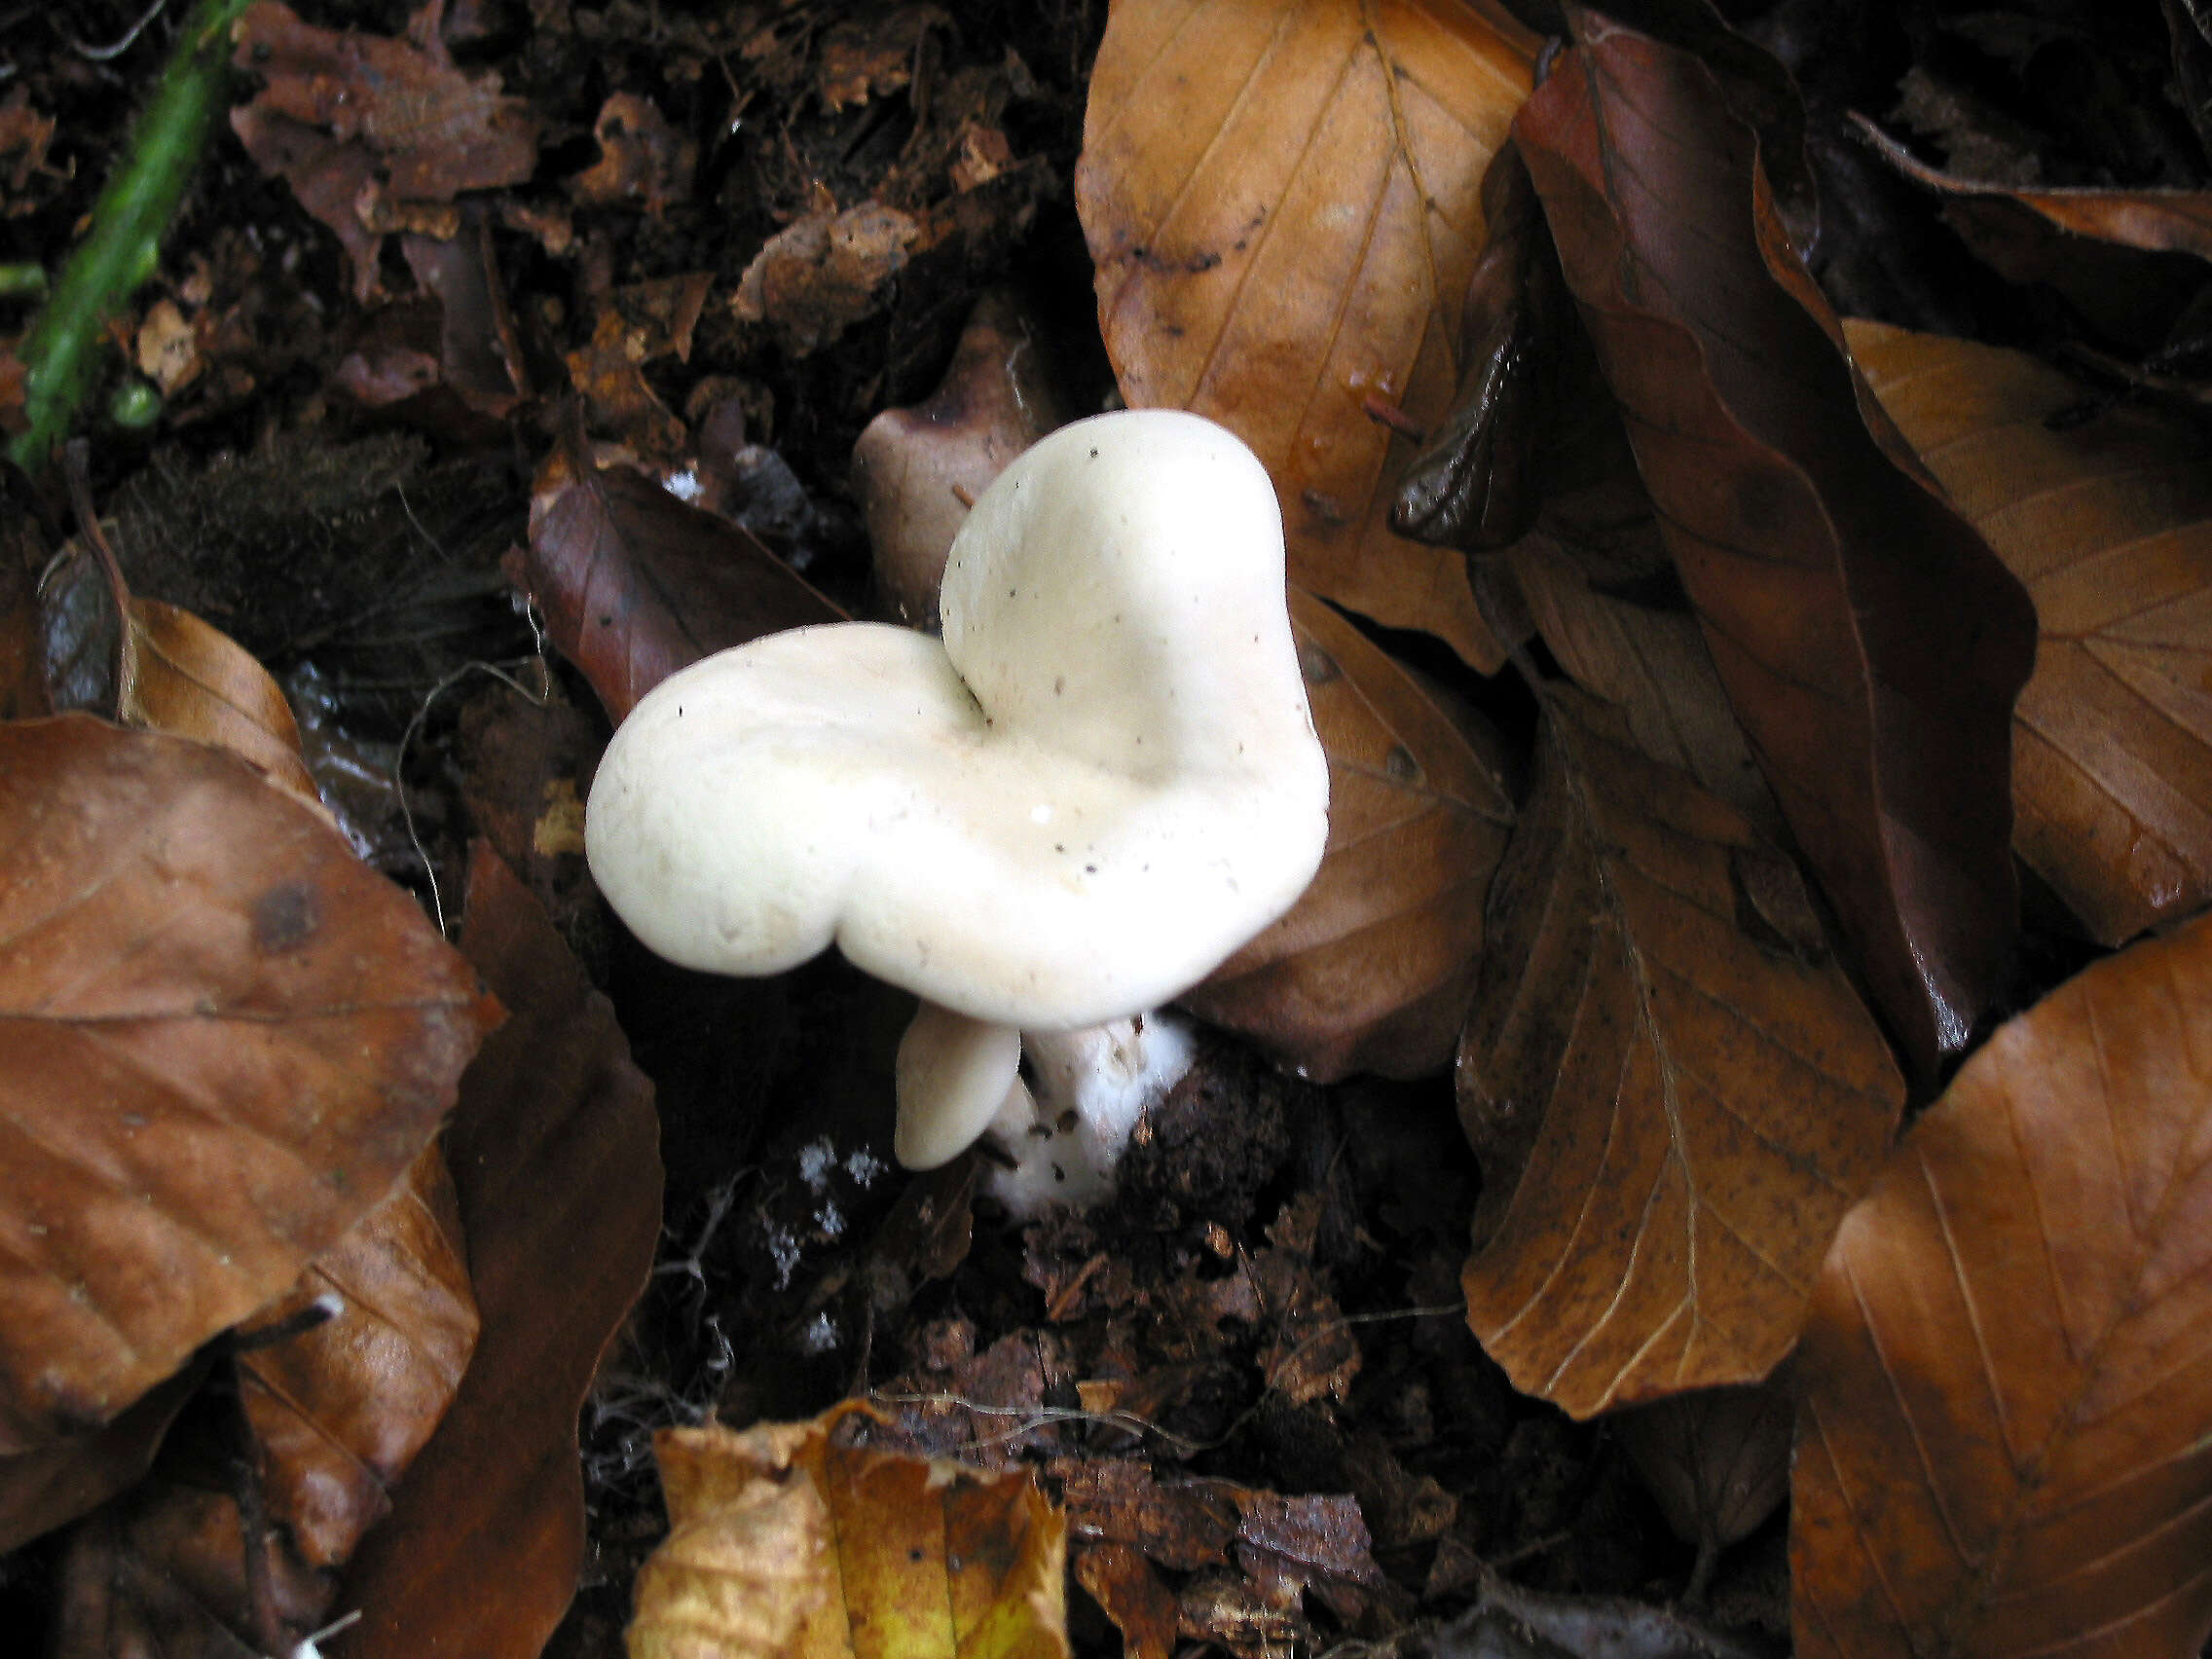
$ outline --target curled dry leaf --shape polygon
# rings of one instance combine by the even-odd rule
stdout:
[[[1317,730],[1330,760],[1330,834],[1320,872],[1293,909],[1238,951],[1181,1002],[1206,1019],[1239,1032],[1323,1083],[1358,1070],[1414,1078],[1449,1064],[1482,951],[1484,900],[1514,821],[1503,744],[1473,712],[1456,710],[1322,602],[1293,587],[1290,610]]]
[[[346,1639],[349,1659],[411,1659],[441,1652],[480,1659],[536,1659],[573,1594],[583,1554],[582,1482],[575,1442],[577,1414],[603,1350],[644,1285],[659,1235],[662,1180],[650,1084],[634,1065],[612,1013],[518,880],[480,843],[471,862],[463,950],[514,1014],[466,1072],[445,1142],[483,1328],[453,1405],[394,1493],[392,1513],[369,1535],[346,1571],[338,1604],[365,1614]]]
[[[1578,45],[1526,105],[1514,131],[1546,206],[1566,274],[1621,406],[1675,565],[1702,622],[1717,670],[1785,814],[1858,954],[1875,997],[1923,1075],[1966,1042],[2006,966],[2018,904],[2010,857],[2009,714],[2033,660],[2034,613],[2021,587],[1926,478],[1868,399],[1869,421],[1832,315],[1787,240],[1758,166],[1754,132],[1732,114],[1715,79],[1695,57],[1579,11]]]
[[[2014,713],[2015,848],[2102,942],[2111,945],[2212,904],[2212,448],[2198,431],[2134,407],[2098,407],[2086,420],[2054,420],[2083,403],[2083,392],[2063,376],[2017,352],[1856,321],[1849,326],[1852,349],[1885,406],[1960,506],[2029,587],[2042,622],[2035,673]]]
[[[1529,87],[1534,41],[1495,7],[1426,0],[1125,0],[1112,9],[1091,80],[1076,199],[1094,262],[1104,341],[1129,405],[1186,407],[1235,429],[1269,467],[1282,499],[1293,581],[1381,622],[1438,633],[1476,667],[1494,673],[1504,657],[1476,609],[1457,555],[1396,537],[1385,519],[1413,443],[1373,419],[1369,399],[1397,404],[1415,426],[1439,424],[1455,397],[1462,302],[1484,234],[1480,182]]]
[[[934,630],[938,625],[938,598],[947,553],[973,500],[1015,456],[1068,419],[1067,410],[1044,364],[1040,331],[1017,297],[1004,289],[987,292],[973,311],[942,382],[920,406],[879,412],[863,431],[851,457],[854,488],[863,504],[877,584],[899,620]]]
[[[319,795],[302,756],[298,726],[286,699],[260,663],[229,637],[188,611],[158,601],[134,598],[130,603],[133,675],[123,690],[120,712],[124,722],[222,747],[247,760],[274,785],[322,812]]]
[[[16,1452],[108,1419],[179,1366],[200,1343],[264,1306],[389,1191],[427,1140],[498,1007],[404,893],[359,865],[341,836],[232,756],[192,742],[122,731],[74,716],[0,729],[0,1043],[7,1050],[11,1137],[0,1149],[0,1227],[18,1245],[0,1272],[0,1448]]]
[[[645,476],[626,467],[595,468],[565,448],[550,456],[534,484],[527,556],[514,578],[543,610],[553,643],[582,671],[612,719],[619,721],[659,680],[710,653],[779,630],[842,619],[841,610],[743,530],[682,503]]]
[[[1822,1273],[1803,1347],[1791,1538],[1793,1618],[1799,1654],[1862,1656],[1930,1653],[2195,1654],[2212,1629],[2212,924],[2201,922],[2095,965],[1994,1035],[1914,1127],[1870,1193],[1847,1217]]]
[[[570,191],[579,203],[597,207],[635,200],[655,215],[688,197],[698,158],[698,144],[676,131],[655,104],[635,92],[618,92],[608,97],[594,124],[594,135],[602,151],[599,161],[570,181]]]
[[[2160,259],[2175,253],[2212,261],[2212,192],[2084,188],[2038,189],[1965,179],[1927,166],[1862,115],[1856,118],[1857,132],[1894,168],[1942,199],[1941,218],[1983,262],[2013,282],[2048,284],[2103,333],[2142,350],[2158,345],[2203,284],[2204,272],[2187,259]]]
[[[1823,942],[1819,923],[1792,866],[1731,808],[1602,730],[1604,707],[1566,687],[1549,691],[1537,782],[1493,890],[1484,970],[1458,1060],[1461,1114],[1486,1167],[1473,1254],[1462,1274],[1472,1329],[1519,1388],[1581,1416],[1684,1389],[1762,1379],[1794,1343],[1818,1264],[1841,1216],[1881,1165],[1904,1094],[1887,1047]]]
[[[670,1535],[638,1573],[630,1659],[839,1659],[858,1653],[911,1659],[1067,1659],[1063,1579],[1066,1544],[1065,1521],[1026,1472],[994,1474],[839,1444],[835,1426],[856,1409],[848,1404],[809,1422],[762,1425],[741,1433],[717,1426],[662,1431],[655,1444],[671,1524]]]

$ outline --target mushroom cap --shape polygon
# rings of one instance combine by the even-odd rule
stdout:
[[[952,548],[941,599],[944,640],[869,622],[800,628],[717,654],[670,678],[641,701],[610,743],[589,796],[586,850],[598,884],[634,932],[657,953],[696,969],[746,976],[782,972],[835,942],[858,967],[971,1017],[1038,1029],[1074,1029],[1154,1008],[1186,989],[1292,904],[1316,871],[1326,837],[1327,779],[1287,618],[1279,508],[1265,469],[1232,433],[1179,411],[1131,411],[1072,424],[1024,452],[979,498]]]

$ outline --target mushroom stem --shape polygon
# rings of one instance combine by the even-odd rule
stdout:
[[[1021,1040],[1035,1092],[1017,1077],[988,1132],[1015,1159],[1014,1167],[993,1171],[984,1187],[1018,1219],[1027,1219],[1055,1203],[1082,1209],[1111,1195],[1118,1165],[1136,1124],[1189,1072],[1196,1054],[1193,1028],[1179,1016],[1155,1011],[1104,1024],[1067,1032],[1023,1032]]]
[[[1021,1035],[1014,1026],[976,1019],[924,999],[901,1042],[894,1068],[898,1115],[893,1147],[900,1164],[918,1171],[938,1167],[960,1154],[989,1127],[1018,1082]]]
[[[896,1074],[898,1113],[895,1149],[902,1165],[915,1169],[937,1168],[987,1133],[1014,1161],[992,1174],[986,1186],[1017,1218],[1028,1219],[1055,1202],[1083,1208],[1110,1195],[1118,1162],[1137,1123],[1189,1072],[1196,1052],[1193,1027],[1177,1015],[1156,1011],[1071,1031],[1019,1031],[923,1001],[900,1045]],[[1035,1091],[1019,1073],[1026,1053]]]

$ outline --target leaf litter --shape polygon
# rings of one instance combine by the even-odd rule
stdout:
[[[18,719],[49,697],[289,755],[376,866],[459,915],[463,941],[515,1014],[462,1082],[448,1149],[483,1332],[445,1418],[397,1389],[387,1410],[429,1435],[405,1476],[380,1452],[304,1478],[290,1449],[343,1440],[340,1371],[295,1372],[347,1315],[291,1329],[303,1286],[345,1276],[341,1254],[297,1263],[156,1368],[183,1367],[0,1466],[0,1518],[28,1533],[106,1499],[72,1540],[5,1557],[0,1592],[43,1611],[64,1578],[108,1622],[64,1651],[108,1652],[132,1629],[265,1649],[361,1612],[332,1650],[612,1653],[664,1527],[647,1450],[653,1430],[818,1419],[866,1456],[954,1457],[1069,1527],[1065,1613],[1042,1622],[1082,1652],[1735,1650],[1743,1630],[1788,1628],[1776,1400],[1848,1401],[1857,1457],[1886,1456],[1869,1393],[1805,1363],[1752,1384],[1789,1347],[1825,1239],[1885,1155],[1901,1095],[1869,991],[1925,1099],[1950,1062],[1899,993],[1883,906],[1961,940],[1935,1025],[2020,1009],[2150,922],[2198,909],[2186,808],[2195,778],[2187,499],[2107,485],[2139,455],[2186,457],[2202,360],[2187,237],[2147,252],[2140,215],[2202,189],[2197,113],[2120,95],[2167,65],[2203,82],[2201,34],[1934,19],[1887,59],[1862,30],[1838,49],[1790,8],[1736,8],[1761,46],[1709,17],[1644,4],[1579,15],[1521,125],[1528,173],[1493,165],[1536,43],[1501,13],[1307,2],[1052,7],[1018,21],[925,5],[738,7],[711,15],[516,7],[364,7],[351,34],[255,8],[239,89],[246,149],[222,140],[189,217],[129,316],[118,362],[164,401],[153,441],[106,432],[94,453],[130,593],[25,501],[0,586],[0,684]],[[1325,878],[1282,927],[1195,1001],[1219,1022],[1194,1074],[1141,1129],[1112,1208],[1014,1232],[977,1196],[975,1158],[909,1181],[886,1152],[890,1053],[907,1010],[832,960],[756,985],[706,981],[645,959],[599,909],[577,852],[581,804],[609,712],[707,649],[883,603],[851,474],[854,441],[881,409],[918,410],[882,469],[912,472],[929,510],[903,515],[925,570],[972,493],[1020,438],[949,428],[964,399],[1073,410],[1162,397],[1218,322],[1227,345],[1178,392],[1261,437],[1296,412],[1268,387],[1325,378],[1312,467],[1274,456],[1318,718],[1346,811]],[[1810,719],[1730,660],[1738,623],[1772,625],[1741,573],[1717,587],[1684,529],[1770,557],[1774,498],[1811,480],[1840,571],[1881,551],[1855,515],[1899,504],[1925,530],[1940,486],[2044,612],[2045,642],[2016,716],[2000,674],[1874,745],[1890,851],[1925,839],[1965,886],[1911,882],[1870,904],[1865,826],[1806,807],[1860,739]],[[1516,1044],[1637,1037],[1610,972],[1522,981],[1521,944],[1557,950],[1594,918],[1661,938],[1682,902],[1637,885],[1658,870],[1724,924],[1709,948],[1649,957],[1800,1039],[1809,1006],[1833,1015],[1812,1070],[1865,1086],[1827,1111],[1652,991],[1652,1032],[1677,1066],[1674,1112],[1619,1111],[1604,1130],[1578,1117],[1607,1089],[1568,1067],[1555,1087],[1499,1083]],[[59,246],[116,112],[81,69],[29,57],[0,129],[0,232]],[[1995,190],[1936,194],[1838,143],[1848,109],[1909,108],[1971,176],[1970,154],[2014,169]],[[1585,1338],[1573,1321],[1491,1316],[1517,1213],[1566,1239],[1543,1293],[1613,1301]],[[1989,210],[2064,208],[2073,240],[1976,275],[1910,252]],[[1380,528],[1407,464],[1441,433],[1469,563]],[[2048,366],[1837,328],[1798,251],[1834,292],[2041,349]],[[1898,646],[1900,609],[1881,581],[1850,590],[1875,704],[1922,672],[1972,666],[1950,645]],[[1626,174],[1563,189],[1575,86],[1718,91],[1593,116]],[[1670,1347],[1670,1169],[1713,1204],[1686,1348]],[[2029,762],[1992,785],[1993,729],[2055,731],[2104,793],[2055,788]],[[985,284],[1004,284],[1050,384],[1007,376],[1006,335],[957,341]],[[2134,701],[2059,714],[2037,685],[2067,652],[2106,663]],[[2015,844],[2033,871],[2024,927],[1951,903]],[[2108,608],[2074,630],[2060,524],[2094,519]],[[1939,589],[1997,657],[2020,645],[2019,607],[1976,578]],[[1615,903],[1526,915],[1531,868],[1609,870]],[[1611,219],[1613,275],[1664,273],[1675,292],[1738,296],[1730,314],[1673,313],[1632,280],[1617,297],[1589,241]],[[1551,1145],[1611,1137],[1583,1185],[1530,1177]],[[1794,1544],[1802,1609],[1839,1580],[1821,1530]],[[1264,270],[1227,270],[1238,213],[1277,220]],[[1698,1087],[1758,1127],[1715,1159]],[[1376,204],[1373,260],[1347,262],[1343,208]],[[1728,471],[1665,451],[1684,431],[1727,439]],[[1723,1219],[1767,1259],[1739,1283],[1718,1246]],[[2008,1285],[2022,1343],[2048,1340],[2031,1286]],[[1653,1403],[1580,1428],[1546,1404]],[[2184,1051],[2129,1013],[2142,1068]],[[1361,285],[1427,237],[1410,286]],[[1726,361],[1728,331],[1764,343],[1748,379]],[[1681,422],[1702,386],[1737,422]],[[1732,481],[1717,518],[1690,514],[1713,476]],[[338,1568],[334,1538],[391,1504]],[[2016,481],[2057,475],[2067,514]],[[1687,215],[1715,233],[1697,248],[1668,227]]]

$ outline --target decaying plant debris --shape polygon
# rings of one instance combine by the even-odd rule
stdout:
[[[2202,479],[2212,361],[2212,32],[2195,5],[1489,0],[738,0],[715,8],[575,0],[258,0],[224,36],[223,117],[149,274],[99,330],[72,447],[7,472],[0,557],[0,1627],[53,1655],[906,1653],[1616,1653],[2195,1652],[2212,1627],[2204,1151],[2212,1131],[2212,504]],[[914,1004],[830,957],[756,981],[696,976],[653,959],[610,915],[584,866],[584,802],[613,724],[677,669],[777,631],[857,616],[931,624],[945,547],[977,493],[1043,431],[1121,404],[1189,408],[1235,429],[1269,467],[1287,531],[1290,620],[1335,807],[1321,872],[1299,903],[1181,1001],[1201,1022],[1196,1067],[1140,1124],[1107,1201],[1015,1225],[991,1199],[988,1147],[915,1176],[892,1158],[892,1058]],[[92,1],[0,12],[0,433],[24,427],[39,313],[189,9]]]

